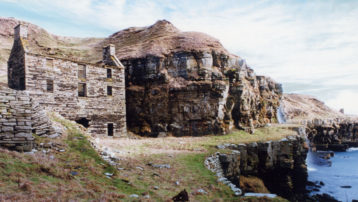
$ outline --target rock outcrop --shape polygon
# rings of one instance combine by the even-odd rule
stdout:
[[[313,147],[318,150],[323,150],[344,151],[351,147],[358,147],[358,120],[346,119],[324,120],[317,119],[313,121],[309,121],[306,125],[306,132],[312,146]]]
[[[274,193],[291,200],[295,200],[302,199],[306,195],[307,169],[305,162],[308,150],[308,146],[305,144],[306,140],[303,136],[290,136],[279,141],[260,142],[247,144],[231,144],[221,145],[218,147],[232,150],[232,153],[225,154],[219,153],[215,154],[225,177],[237,186],[240,186],[240,176],[256,176],[262,179],[265,185],[271,193]],[[206,166],[211,165],[208,162]],[[302,129],[299,130],[303,133]],[[210,162],[214,162],[212,159]]]
[[[256,76],[254,72],[243,59],[227,52],[217,40],[204,34],[189,32],[181,32],[170,23],[166,21],[159,21],[155,24],[146,28],[129,29],[117,33],[110,37],[110,43],[136,38],[137,40],[129,45],[120,46],[117,48],[129,50],[123,55],[118,51],[118,55],[126,69],[126,80],[127,114],[128,128],[138,134],[153,136],[161,134],[172,134],[176,136],[189,135],[201,135],[217,133],[226,133],[233,127],[250,130],[272,122],[276,122],[276,113],[282,91],[281,85],[263,76]],[[136,47],[143,47],[144,51],[140,52]]]
[[[305,125],[307,136],[313,149],[322,150],[344,151],[348,148],[358,146],[358,118],[354,116],[350,116],[334,110],[325,105],[323,102],[311,96],[295,94],[284,94],[282,98],[282,103],[281,108],[285,119],[290,123],[297,123]]]

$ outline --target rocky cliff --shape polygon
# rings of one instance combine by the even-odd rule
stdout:
[[[208,159],[206,163],[209,168],[214,171],[221,170],[222,176],[220,177],[225,177],[238,187],[240,186],[240,180],[241,176],[256,176],[263,180],[264,183],[271,193],[274,193],[291,200],[296,200],[303,199],[306,193],[307,173],[307,168],[305,162],[308,150],[308,146],[304,137],[300,136],[290,136],[278,141],[261,142],[246,144],[229,144],[217,146],[222,149],[228,149],[232,151],[232,153],[218,153]],[[221,167],[218,169],[212,169],[217,166]],[[218,180],[225,183],[225,180],[220,179]],[[214,162],[220,165],[213,165]],[[304,132],[301,127],[300,132]],[[237,193],[241,193],[239,190]]]
[[[252,131],[254,127],[259,127],[272,122],[276,122],[276,113],[282,92],[281,85],[276,83],[272,80],[263,76],[257,76],[242,58],[228,53],[218,40],[204,34],[192,32],[182,32],[166,21],[160,21],[149,27],[124,30],[111,36],[109,41],[123,42],[129,39],[134,41],[129,45],[119,46],[128,51],[124,54],[118,53],[124,66],[126,66],[127,101],[128,127],[136,133],[153,136],[171,134],[176,136],[187,135],[200,135],[216,133],[227,133],[231,128],[235,127]],[[137,47],[144,47],[139,51]]]
[[[31,52],[62,58],[70,58],[77,61],[92,62],[100,61],[102,56],[102,46],[112,43],[116,46],[116,55],[126,67],[126,95],[128,128],[138,134],[153,136],[172,134],[176,136],[187,135],[200,135],[218,133],[226,133],[234,127],[251,131],[267,123],[276,122],[276,113],[282,91],[281,85],[266,77],[256,75],[243,59],[228,52],[218,40],[203,33],[191,32],[182,32],[167,21],[162,20],[149,27],[131,28],[117,32],[107,38],[80,38],[56,36],[35,25],[24,22],[20,22],[29,26],[28,41]],[[6,73],[6,63],[12,43],[13,27],[21,21],[7,18],[0,18],[0,41],[7,41],[0,46],[0,50],[2,74]]]
[[[323,120],[317,119],[307,123],[307,136],[311,142],[312,146],[318,150],[327,150],[340,151],[344,151],[350,147],[358,147],[358,121],[350,119],[345,119]]]
[[[281,109],[288,123],[299,123],[305,125],[306,129],[306,133],[313,149],[324,150],[328,150],[345,151],[348,147],[358,146],[358,118],[354,116],[349,116],[334,110],[325,105],[323,102],[313,97],[307,95],[291,94],[283,94]]]

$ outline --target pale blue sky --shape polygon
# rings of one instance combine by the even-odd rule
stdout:
[[[76,36],[90,36],[105,37],[119,30],[133,26],[148,26],[160,19],[167,19],[180,29],[184,31],[198,31],[207,33],[219,39],[229,51],[246,59],[258,74],[268,75],[282,83],[286,92],[294,92],[314,95],[336,109],[344,107],[346,112],[358,114],[357,100],[358,99],[358,1],[331,0],[311,1],[298,0],[294,1],[271,1],[203,0],[157,0],[153,1],[135,0],[78,0],[74,1],[64,0],[0,0],[0,16],[7,17],[14,17],[34,23],[57,35]]]

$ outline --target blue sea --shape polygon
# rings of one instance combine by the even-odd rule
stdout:
[[[335,152],[335,156],[328,160],[317,157],[320,155],[318,153],[309,151],[306,162],[308,166],[309,181],[314,182],[323,182],[324,184],[320,189],[320,191],[313,192],[313,194],[320,193],[326,193],[334,197],[338,200],[346,202],[346,201],[351,202],[353,199],[358,200],[358,148],[352,148],[345,152]],[[351,188],[344,188],[341,186],[351,186]]]

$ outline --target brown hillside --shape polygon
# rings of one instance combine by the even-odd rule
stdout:
[[[282,106],[283,112],[288,120],[293,122],[297,121],[319,119],[326,119],[345,118],[349,117],[345,115],[328,107],[325,103],[313,97],[308,95],[294,94],[284,94],[282,98]]]
[[[182,32],[169,22],[165,20],[161,20],[156,22],[154,25],[147,27],[126,29],[113,34],[103,42],[103,45],[110,43],[115,44],[117,49],[117,57],[120,59],[137,58],[141,58],[147,55],[152,55],[161,57],[172,52],[189,51],[193,50],[200,51],[214,50],[219,53],[223,53],[229,55],[228,51],[226,50],[218,40],[206,34],[197,32]]]

